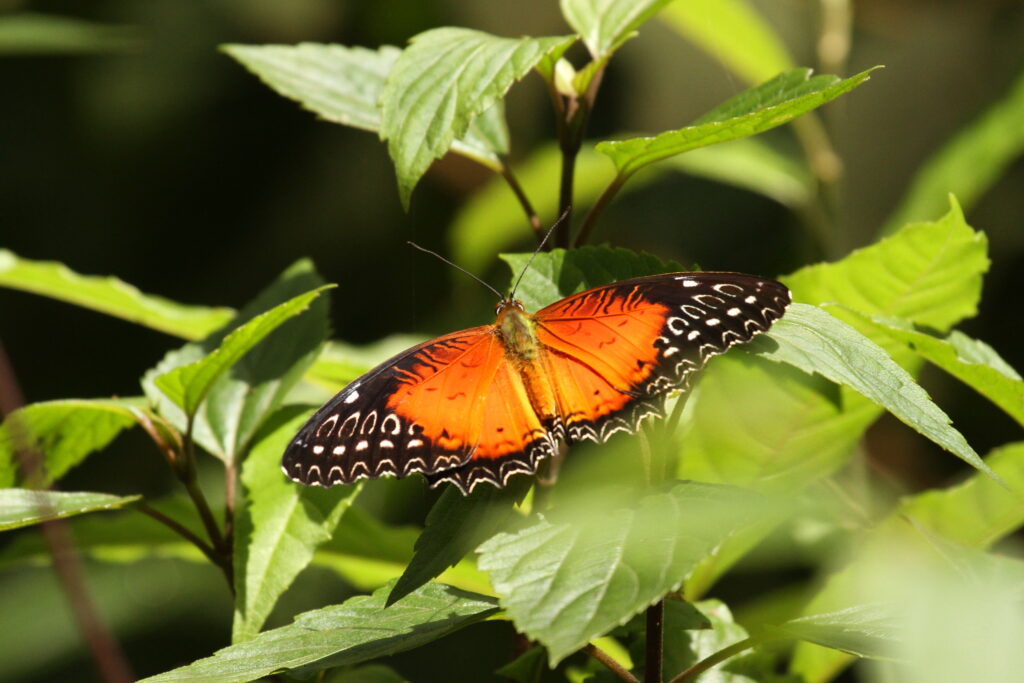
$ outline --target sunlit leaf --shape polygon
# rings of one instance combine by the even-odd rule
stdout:
[[[777,127],[850,91],[868,79],[873,68],[847,79],[830,76],[810,77],[810,69],[795,69],[732,98],[702,117],[694,125],[653,136],[602,142],[596,146],[596,150],[609,156],[622,176],[627,176],[648,165],[696,148],[746,137]]]
[[[782,320],[776,322],[766,335],[778,345],[764,352],[765,357],[792,365],[810,373],[814,373],[855,390],[876,404],[883,407],[909,426],[974,467],[995,476],[957,430],[952,427],[950,419],[930,398],[908,373],[880,348],[852,327],[816,307],[795,303],[790,306]],[[759,344],[755,345],[765,348],[768,344]]]
[[[142,496],[118,496],[104,493],[86,492],[66,492],[3,488],[0,491],[0,531],[3,531],[96,511],[117,509],[139,500]]]
[[[83,276],[56,262],[24,259],[7,250],[0,249],[0,286],[31,292],[94,310],[187,339],[199,339],[227,323],[234,313],[231,309],[181,305],[160,297],[144,294],[134,287],[114,277]]]
[[[43,55],[108,53],[129,51],[141,47],[139,34],[135,28],[89,21],[75,17],[24,12],[0,15],[0,55]]]
[[[558,37],[507,39],[468,29],[446,27],[427,31],[414,37],[389,72],[380,99],[381,113],[381,138],[388,141],[389,152],[396,166],[401,199],[406,206],[414,186],[433,161],[443,156],[454,140],[465,136],[473,120],[498,103],[512,85],[527,74],[546,53],[572,42],[575,38]]]
[[[10,414],[0,426],[0,487],[9,487],[19,480],[17,452],[23,448],[30,448],[34,455],[41,458],[43,482],[50,482],[58,479],[92,453],[102,449],[125,429],[133,425],[141,413],[141,400],[119,399],[74,399],[43,402],[28,405]]]
[[[898,617],[896,606],[890,603],[870,603],[853,606],[832,612],[801,617],[769,627],[768,631],[773,634],[808,641],[824,647],[842,651],[860,657],[891,658],[903,634],[901,621]]]
[[[672,0],[561,0],[560,4],[562,13],[569,25],[579,34],[593,57],[599,59],[607,56],[626,40],[641,24]]]
[[[329,539],[360,486],[346,487],[340,492],[300,486],[286,479],[281,472],[281,456],[290,440],[310,415],[310,410],[301,407],[289,406],[279,411],[271,420],[243,464],[241,478],[243,496],[236,510],[234,570],[236,594],[232,641],[239,642],[250,639],[258,633],[280,596],[312,559],[317,547]]]
[[[352,598],[342,604],[303,613],[290,625],[264,632],[251,640],[219,650],[210,657],[145,680],[150,682],[216,680],[222,683],[248,681],[275,673],[287,671],[296,675],[305,675],[331,667],[351,665],[408,650],[432,641],[485,618],[498,610],[492,599],[436,584],[429,584],[386,609],[384,603],[391,586],[384,587],[372,595]]]
[[[604,494],[566,521],[539,520],[516,533],[499,533],[480,547],[479,567],[487,571],[504,607],[519,631],[547,646],[552,666],[593,639],[627,620],[680,585],[686,573],[730,533],[764,513],[765,504],[740,489],[684,482],[666,492],[646,494],[634,506],[618,507]]]

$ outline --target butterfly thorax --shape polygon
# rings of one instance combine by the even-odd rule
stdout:
[[[526,312],[521,302],[513,299],[505,299],[497,305],[497,329],[506,352],[518,360],[530,362],[536,359],[539,351],[539,345],[534,328],[535,323],[532,316]]]

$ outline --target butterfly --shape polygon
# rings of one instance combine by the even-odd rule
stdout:
[[[320,408],[292,439],[283,456],[283,472],[293,480],[306,485],[328,486],[387,475],[424,474],[432,486],[451,481],[465,494],[483,481],[502,488],[513,475],[535,473],[539,461],[556,453],[559,442],[605,441],[618,431],[634,432],[645,418],[664,415],[665,396],[675,390],[685,390],[708,359],[767,330],[784,312],[791,300],[787,287],[773,280],[734,272],[683,272],[635,278],[589,289],[562,299],[530,315],[515,298],[505,298],[496,306],[496,323],[447,334],[404,351],[356,379]]]

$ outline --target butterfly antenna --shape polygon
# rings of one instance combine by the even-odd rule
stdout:
[[[509,296],[510,299],[514,298],[515,293],[523,277],[538,254],[542,249],[555,229],[564,221],[571,211],[571,207],[567,207],[564,211],[548,230],[544,237],[538,245],[525,266],[518,276]]]
[[[435,257],[472,278],[494,293],[501,300],[505,300],[501,293],[485,281],[471,272],[447,259],[436,252],[421,246],[409,240],[407,244],[419,250]]]

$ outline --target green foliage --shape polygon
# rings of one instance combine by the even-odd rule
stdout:
[[[553,457],[543,485],[519,475],[504,490],[482,485],[466,497],[450,486],[434,497],[413,482],[370,482],[328,490],[301,487],[281,475],[279,458],[316,403],[422,338],[396,335],[362,347],[328,340],[328,286],[307,260],[292,265],[240,310],[186,306],[141,292],[120,280],[80,275],[59,263],[27,260],[0,249],[0,286],[50,297],[188,340],[144,373],[141,398],[70,399],[35,403],[10,412],[0,427],[0,529],[13,531],[0,550],[0,566],[15,569],[48,561],[49,546],[29,528],[60,519],[90,565],[168,581],[154,566],[217,567],[232,644],[146,680],[244,681],[281,674],[348,682],[406,680],[402,654],[469,628],[475,637],[496,626],[523,636],[498,673],[520,681],[657,679],[649,666],[661,640],[663,680],[788,683],[832,680],[855,658],[871,661],[867,680],[1010,680],[1019,675],[1024,569],[1007,539],[1024,527],[1024,443],[1005,444],[982,460],[940,406],[917,381],[924,364],[934,364],[1024,426],[1024,380],[993,348],[953,328],[980,310],[983,279],[989,267],[988,238],[968,224],[958,200],[972,205],[1020,150],[1021,82],[927,165],[878,241],[782,275],[795,301],[766,335],[711,362],[692,391],[668,400],[669,416],[601,445],[573,444],[567,461]],[[820,163],[832,153],[827,122],[804,117],[786,145],[783,126],[862,86],[875,69],[844,78],[797,66],[771,25],[744,0],[561,0],[559,9],[574,35],[507,38],[465,28],[439,27],[414,35],[407,46],[231,45],[221,48],[275,91],[328,121],[375,133],[387,144],[403,206],[429,167],[450,151],[483,165],[495,178],[464,201],[447,232],[456,261],[474,271],[490,265],[499,249],[544,236],[545,219],[560,219],[544,251],[502,254],[516,297],[531,311],[593,286],[687,267],[635,249],[584,244],[622,186],[635,193],[680,171],[770,198],[807,230],[788,252],[803,256],[839,243],[835,179]],[[607,68],[655,16],[751,85],[688,126],[644,137],[587,138],[591,114],[617,93],[597,97]],[[132,425],[150,439],[181,488],[161,496],[47,490]],[[903,436],[926,448],[937,445],[973,468],[961,484],[909,494],[861,462],[886,436],[863,437],[885,412],[913,428]],[[548,91],[557,141],[517,150],[505,118],[511,86],[529,80]],[[820,581],[786,580],[777,594],[760,575],[740,592],[718,587],[769,567],[823,574]],[[441,657],[428,672],[448,681],[464,677],[462,661]],[[44,635],[26,629],[3,654],[40,647]],[[115,623],[146,623],[136,610],[111,611]],[[933,448],[924,455],[945,467],[962,465]],[[0,612],[19,614],[5,583]],[[39,664],[28,656],[8,672],[18,676]],[[99,583],[102,596],[117,595],[109,575]],[[749,137],[779,127],[772,142]],[[0,21],[0,51],[11,25]]]
[[[8,530],[95,511],[117,509],[138,500],[142,496],[116,496],[108,494],[85,492],[54,492],[24,489],[0,488],[0,530]]]
[[[299,675],[330,667],[356,664],[417,647],[492,615],[498,610],[492,599],[438,584],[423,587],[385,610],[383,605],[391,587],[386,585],[369,596],[355,597],[342,604],[305,613],[298,616],[293,624],[265,632],[253,640],[219,650],[211,657],[146,680],[151,682],[196,680],[247,681],[281,671],[288,671]]]

